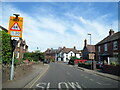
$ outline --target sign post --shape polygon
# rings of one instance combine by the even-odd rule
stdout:
[[[23,22],[23,18],[22,17],[18,17],[20,15],[18,14],[12,14],[16,16],[16,17],[10,16],[9,26],[8,33],[9,35],[10,33],[11,37],[17,37],[22,38],[22,32]],[[10,76],[10,80],[13,80],[14,72],[14,55],[15,51],[14,53],[15,48],[14,47],[12,59],[11,71]],[[16,47],[16,46],[17,45],[13,46]]]

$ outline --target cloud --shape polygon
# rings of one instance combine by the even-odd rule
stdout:
[[[31,14],[27,12],[23,12],[23,11],[9,4],[4,4],[3,11],[4,9],[2,20],[2,25],[6,28],[8,28],[9,20],[9,16],[10,16],[14,13],[20,13],[21,17],[25,18],[24,19],[23,32],[23,39],[25,39],[29,47],[29,51],[32,51],[37,49],[38,46],[41,51],[47,50],[45,49],[50,48],[56,48],[65,46],[67,47],[71,47],[75,46],[79,49],[82,49],[84,44],[84,39],[86,38],[89,42],[89,37],[87,34],[87,33],[91,33],[92,35],[92,44],[95,44],[107,35],[109,30],[108,26],[105,25],[105,23],[99,22],[100,21],[95,19],[93,20],[87,19],[81,15],[78,16],[73,14],[74,13],[66,12],[62,12],[65,18],[61,18],[58,14],[58,17],[54,12],[51,16],[51,13],[48,13],[47,10],[43,12],[47,12],[47,15],[41,14],[40,11],[34,8],[33,11],[34,13]],[[103,17],[106,17],[107,19],[107,15]],[[116,23],[115,21],[114,26]]]

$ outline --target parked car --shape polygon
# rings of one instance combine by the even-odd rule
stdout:
[[[103,63],[104,62],[100,61],[96,63],[96,67],[100,69],[104,68],[103,67]]]
[[[50,60],[46,59],[42,62],[48,64],[50,63]]]

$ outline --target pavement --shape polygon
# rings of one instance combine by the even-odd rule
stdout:
[[[49,66],[50,66],[48,70],[43,76],[42,78],[38,78],[34,84],[33,84],[31,88],[35,88],[35,89],[37,88],[39,90],[39,88],[44,88],[41,90],[47,89],[56,90],[60,89],[61,90],[77,90],[75,89],[79,90],[83,90],[87,88],[102,88],[102,90],[105,88],[107,89],[114,88],[112,89],[116,90],[116,88],[118,88],[119,83],[120,82],[109,78],[108,78],[95,74],[91,72],[92,73],[89,73],[86,71],[79,69],[75,67],[75,68],[72,66],[70,66],[64,63],[59,63],[61,62],[57,63],[58,62],[54,63],[50,63]]]
[[[30,87],[27,87],[29,83],[33,81],[36,77],[40,75],[48,69],[48,65],[38,64],[34,64],[32,65],[33,69],[32,68],[31,72],[28,73],[23,76],[20,77],[14,80],[6,82],[7,83],[3,83],[2,87],[5,88],[26,88],[24,87],[28,88]]]
[[[92,70],[81,67],[76,66],[78,65],[74,66],[71,65],[71,66],[82,70],[91,74],[95,74],[105,77],[115,80],[120,81],[120,77],[115,75],[105,73],[99,72],[95,70]]]

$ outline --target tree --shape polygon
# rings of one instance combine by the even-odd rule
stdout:
[[[2,33],[2,37],[1,35],[0,39],[2,39],[2,44],[1,42],[0,46],[2,46],[2,54],[1,52],[2,56],[2,63],[5,64],[10,64],[12,59],[12,49],[11,42],[10,35],[8,34],[3,30],[1,31],[0,32]]]
[[[36,52],[31,52],[33,53],[29,52],[24,54],[24,60],[27,60],[32,61],[30,60],[37,61],[43,61],[44,59],[44,53],[43,53],[39,51],[34,51]]]

